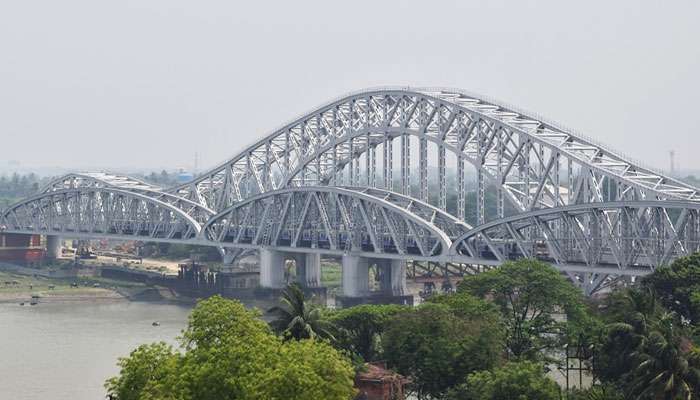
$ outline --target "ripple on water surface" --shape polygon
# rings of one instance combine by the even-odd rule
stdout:
[[[117,373],[116,361],[118,357],[127,355],[137,345],[162,340],[173,344],[186,323],[190,308],[174,305],[119,301],[111,303],[45,303],[35,306],[12,304],[0,304],[0,379],[2,383],[1,399],[28,400],[46,399],[67,400],[90,400],[103,399],[105,395],[103,384],[107,378]],[[161,326],[152,326],[153,321],[158,321]]]

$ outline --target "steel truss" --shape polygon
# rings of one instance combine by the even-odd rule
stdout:
[[[484,224],[473,229],[453,242],[451,253],[487,262],[499,263],[524,257],[545,260],[572,274],[577,271],[583,271],[589,275],[578,275],[575,279],[594,286],[591,291],[609,280],[610,275],[643,275],[682,256],[688,255],[700,250],[700,204],[693,202],[665,201],[630,201],[626,202],[592,203],[531,211]]]
[[[42,193],[50,193],[61,190],[70,189],[95,188],[113,188],[122,190],[135,192],[166,203],[181,210],[189,215],[197,221],[200,225],[204,225],[216,213],[203,205],[164,191],[159,187],[142,181],[129,176],[100,172],[94,173],[73,173],[62,176],[53,180],[40,191]]]
[[[226,162],[183,185],[168,190],[128,177],[105,173],[70,174],[52,181],[40,194],[11,207],[0,216],[0,229],[28,233],[142,237],[157,241],[179,241],[217,246],[231,260],[250,250],[268,246],[294,251],[312,251],[333,254],[354,253],[424,262],[428,274],[444,269],[446,275],[463,274],[467,264],[488,266],[519,257],[535,257],[551,262],[591,292],[611,282],[614,276],[643,274],[680,256],[697,250],[699,190],[645,167],[585,137],[519,109],[459,90],[397,87],[365,90],[341,97],[281,127]],[[474,168],[476,187],[476,228],[466,224],[467,162]],[[506,200],[518,214],[506,217]],[[487,198],[495,201],[495,212],[487,212]]]
[[[185,241],[196,238],[201,230],[201,225],[194,218],[175,206],[139,193],[118,189],[103,187],[62,189],[36,195],[12,206],[0,215],[0,224],[5,232],[30,233],[76,237],[106,237],[158,241]]]
[[[700,201],[697,189],[636,164],[590,140],[532,115],[458,90],[446,89],[385,88],[368,90],[352,94],[327,104],[284,126],[248,148],[232,159],[187,184],[174,188],[172,192],[217,210],[221,210],[257,194],[285,187],[313,185],[382,187],[387,190],[394,190],[393,170],[400,172],[398,192],[411,197],[411,186],[418,185],[417,197],[426,203],[429,199],[428,185],[429,143],[436,147],[438,182],[437,204],[443,210],[447,209],[448,191],[456,192],[458,219],[464,219],[465,190],[464,165],[467,161],[477,169],[477,223],[486,222],[485,195],[490,183],[497,188],[497,217],[503,217],[503,202],[506,198],[520,211],[579,203],[662,198]],[[457,185],[446,185],[446,158],[449,151],[457,166]],[[418,181],[412,177],[411,140],[414,136],[419,142]],[[395,150],[394,141],[398,137],[401,145]],[[381,179],[376,169],[381,165]]]
[[[452,243],[447,234],[414,212],[411,203],[405,206],[364,193],[344,188],[328,187],[301,187],[282,189],[262,194],[238,203],[214,217],[203,229],[203,238],[224,247],[271,247],[296,251],[319,251],[330,254],[341,254],[350,252],[378,257],[429,258],[445,253]]]

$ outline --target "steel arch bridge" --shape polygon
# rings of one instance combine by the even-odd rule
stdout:
[[[171,188],[161,188],[133,178],[106,173],[75,173],[56,179],[34,196],[8,208],[0,216],[0,229],[11,232],[113,237],[134,237],[210,245],[228,249],[230,253],[262,249],[335,255],[352,254],[364,257],[465,264],[492,265],[519,257],[535,257],[547,260],[592,291],[611,276],[644,274],[682,255],[697,251],[699,189],[646,167],[582,135],[532,114],[490,99],[455,89],[391,87],[365,90],[343,96],[309,112],[253,143],[234,157],[185,184]],[[476,192],[474,204],[466,204],[469,191]]]

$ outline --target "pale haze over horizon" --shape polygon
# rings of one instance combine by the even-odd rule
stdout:
[[[90,0],[42,1],[6,1],[0,4],[0,171],[13,160],[24,166],[59,166],[66,169],[192,167],[195,151],[200,155],[200,170],[220,163],[282,124],[346,92],[379,85],[446,86],[483,94],[540,114],[659,169],[669,170],[669,150],[675,150],[677,167],[700,170],[700,113],[696,109],[700,102],[700,1],[605,1],[571,2],[551,1],[447,1],[259,2],[148,0],[111,2]]]

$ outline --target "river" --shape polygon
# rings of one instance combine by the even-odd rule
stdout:
[[[104,381],[118,372],[116,362],[118,357],[125,356],[139,344],[161,341],[175,343],[175,339],[185,327],[190,308],[174,305],[119,301],[110,303],[45,303],[35,306],[12,304],[0,304],[0,399],[17,400],[99,400],[105,398]],[[160,326],[151,326],[154,321],[160,322]]]

